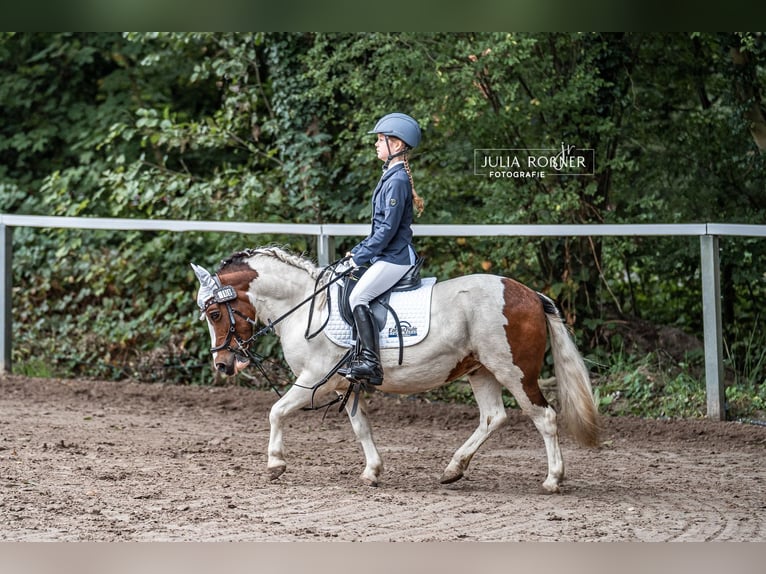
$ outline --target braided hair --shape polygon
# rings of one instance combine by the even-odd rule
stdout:
[[[403,157],[403,161],[405,170],[407,174],[411,185],[412,193],[413,204],[416,210],[418,218],[420,217],[424,210],[424,202],[422,198],[416,192],[412,174],[410,165],[409,164],[409,153],[405,153]]]

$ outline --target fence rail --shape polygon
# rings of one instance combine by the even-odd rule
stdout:
[[[721,224],[717,223],[690,223],[692,224],[551,225],[413,225],[415,236],[445,236],[464,237],[487,236],[552,236],[556,237],[577,236],[696,236],[700,238],[700,247],[707,409],[707,417],[718,420],[725,420],[719,251],[719,236],[766,237],[766,225]],[[120,231],[227,232],[258,235],[264,234],[316,236],[318,263],[324,266],[333,259],[334,237],[365,236],[370,226],[359,224],[298,224],[168,220],[62,217],[0,214],[0,371],[11,373],[12,325],[12,287],[13,227],[96,229]]]

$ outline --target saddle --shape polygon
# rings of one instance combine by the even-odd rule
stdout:
[[[424,257],[420,256],[416,261],[399,281],[390,289],[372,301],[370,305],[378,332],[385,326],[387,315],[390,310],[393,314],[398,324],[398,319],[389,304],[391,293],[395,292],[415,290],[420,287],[422,282],[420,273],[424,262]],[[339,312],[344,321],[354,328],[355,324],[349,302],[349,296],[361,277],[368,267],[356,267],[344,280],[340,288]]]

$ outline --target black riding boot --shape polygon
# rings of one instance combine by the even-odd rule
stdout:
[[[381,385],[383,377],[383,373],[379,356],[379,340],[374,318],[371,309],[366,305],[358,305],[353,310],[359,348],[357,355],[352,359],[349,367],[338,371],[344,376],[355,381],[365,381],[372,385]]]

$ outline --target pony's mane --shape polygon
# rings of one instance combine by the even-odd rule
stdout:
[[[291,266],[302,270],[309,274],[310,277],[316,279],[319,270],[311,260],[301,255],[293,253],[287,249],[275,246],[250,249],[236,252],[229,257],[221,261],[218,271],[219,273],[229,267],[234,266],[246,265],[246,260],[256,255],[261,255],[276,259]]]

